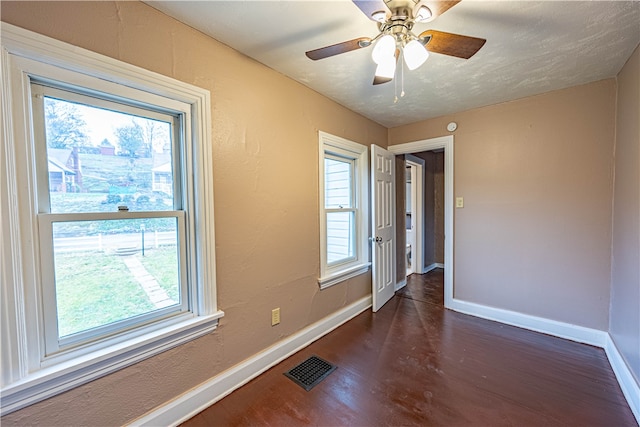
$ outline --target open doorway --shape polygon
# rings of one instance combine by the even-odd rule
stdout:
[[[414,273],[423,274],[436,268],[444,268],[444,153],[443,149],[437,149],[404,155],[405,165],[405,184],[404,199],[405,213],[398,209],[398,215],[404,214],[406,231],[405,235],[406,249],[406,277]]]
[[[425,199],[430,198],[431,207],[427,208],[427,201],[424,202],[424,215],[423,222],[425,226],[421,235],[424,241],[422,246],[423,252],[421,259],[423,263],[421,274],[435,268],[444,268],[444,297],[445,307],[449,307],[453,300],[453,135],[439,138],[389,146],[388,150],[397,155],[397,163],[403,163],[402,174],[396,177],[403,183],[395,188],[405,193],[405,155],[412,155],[416,157],[432,159],[425,161],[425,174],[429,167],[429,162],[435,169],[437,164],[438,170],[434,170],[434,174],[430,179],[424,178],[424,187],[422,193]],[[404,260],[407,248],[406,218],[402,215],[402,228],[398,227],[397,240],[397,254]],[[398,269],[401,277],[397,277],[397,290],[406,283],[405,269]],[[404,196],[397,195],[397,204],[399,213],[406,210]],[[433,199],[436,184],[440,188],[438,197]],[[425,224],[432,224],[432,231],[428,230]],[[424,151],[429,153],[425,156],[421,155]],[[400,220],[396,223],[400,227]]]
[[[405,265],[406,277],[416,272],[415,259],[416,237],[416,206],[415,199],[416,167],[405,161],[405,224],[406,234],[405,257]]]

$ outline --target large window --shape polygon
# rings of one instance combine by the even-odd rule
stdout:
[[[38,221],[42,278],[43,311],[46,355],[103,338],[131,328],[189,310],[186,253],[187,244],[180,155],[182,143],[183,116],[179,113],[158,112],[153,106],[126,105],[128,100],[119,98],[117,102],[100,97],[57,88],[53,82],[40,83],[34,77],[31,82],[34,141],[36,161]],[[153,190],[154,169],[166,168],[164,191]],[[103,147],[115,147],[105,152]]]
[[[2,92],[5,106],[2,111],[5,134],[4,154],[1,158],[2,254],[2,414],[46,398],[214,330],[222,314],[216,307],[212,181],[208,92],[5,24],[2,28],[3,66]]]
[[[369,267],[368,234],[368,200],[367,196],[368,180],[368,168],[367,147],[347,140],[321,132],[319,137],[320,153],[321,260],[321,275],[319,282],[322,288],[326,287],[367,271]]]

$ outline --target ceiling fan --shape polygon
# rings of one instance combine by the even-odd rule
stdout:
[[[484,39],[434,30],[425,30],[417,36],[412,31],[415,22],[422,23],[431,21],[457,4],[461,0],[351,0],[370,20],[377,21],[379,32],[374,38],[362,37],[313,50],[306,52],[306,56],[315,61],[373,45],[372,57],[377,66],[373,84],[377,85],[391,81],[395,75],[396,65],[401,54],[409,70],[414,70],[424,63],[431,52],[467,59],[473,56],[485,43]]]

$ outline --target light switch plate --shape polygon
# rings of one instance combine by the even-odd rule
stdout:
[[[456,208],[463,208],[464,206],[464,202],[463,197],[456,197]]]

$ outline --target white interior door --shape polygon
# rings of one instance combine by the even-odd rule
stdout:
[[[372,280],[373,312],[377,311],[394,295],[395,281],[395,181],[395,154],[372,144],[371,180],[372,186],[372,208],[371,206],[373,240],[372,245]]]

